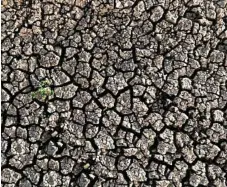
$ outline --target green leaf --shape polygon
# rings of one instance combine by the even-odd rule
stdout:
[[[45,94],[43,93],[45,93],[43,89],[39,89],[40,94],[43,95]]]
[[[31,95],[33,99],[35,96],[35,92],[32,92]]]
[[[88,163],[83,166],[84,169],[88,169],[90,166],[90,164]]]

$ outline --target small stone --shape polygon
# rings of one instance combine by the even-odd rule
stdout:
[[[172,13],[168,12],[166,15],[166,20],[171,23],[174,24],[176,24],[177,20],[177,19]]]
[[[54,171],[49,171],[51,172],[46,173],[43,178],[43,182],[44,186],[53,187],[57,186],[61,186],[61,177],[58,173]]]
[[[42,66],[47,67],[51,67],[55,66],[59,63],[60,57],[55,54],[56,53],[50,52],[46,54],[47,55],[42,56],[40,63]]]
[[[2,170],[2,182],[11,183],[15,183],[21,178],[21,174],[20,174],[16,172],[11,169],[7,168],[6,168]]]
[[[79,187],[88,187],[88,186],[90,182],[90,181],[84,173],[82,174],[81,175],[79,179]]]
[[[52,170],[58,171],[59,169],[59,162],[55,160],[51,159],[48,163],[48,167]]]
[[[193,89],[192,88],[192,81],[188,78],[183,78],[181,81],[181,83],[182,89],[189,90]]]
[[[213,118],[215,122],[223,122],[224,120],[224,113],[220,110],[215,110],[213,113]]]
[[[157,181],[156,187],[170,187],[171,184],[170,181],[166,180],[159,180],[161,181]]]
[[[131,181],[133,181],[140,182],[145,181],[147,180],[146,173],[138,164],[134,163],[130,166],[130,168],[126,170],[127,174]]]
[[[93,179],[95,178],[95,175],[91,174],[89,174],[89,177]]]
[[[55,155],[58,150],[58,149],[52,141],[50,141],[47,148],[47,154],[51,155]]]
[[[163,7],[158,6],[152,10],[152,14],[151,14],[150,18],[153,22],[157,22],[158,21],[162,18],[164,11],[162,8]]]

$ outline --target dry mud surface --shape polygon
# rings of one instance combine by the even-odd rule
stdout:
[[[2,135],[1,139],[2,149],[2,187],[148,187],[226,187],[227,159],[227,8],[227,0],[124,0],[120,1],[106,0],[77,1],[71,0],[4,0],[2,4],[2,76]]]

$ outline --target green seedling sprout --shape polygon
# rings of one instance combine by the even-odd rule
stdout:
[[[90,164],[88,163],[83,166],[84,169],[88,169],[90,166]]]
[[[44,80],[46,81],[42,81],[39,86],[39,89],[31,94],[32,96],[32,98],[42,98],[40,99],[44,100],[49,96],[53,95],[54,93],[49,86],[50,86],[50,81],[48,80]]]

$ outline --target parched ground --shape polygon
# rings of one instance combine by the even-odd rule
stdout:
[[[221,0],[112,0],[93,0],[89,1],[59,0],[2,0],[2,70],[2,134],[1,139],[2,157],[2,187],[226,187],[227,159],[227,0]]]

